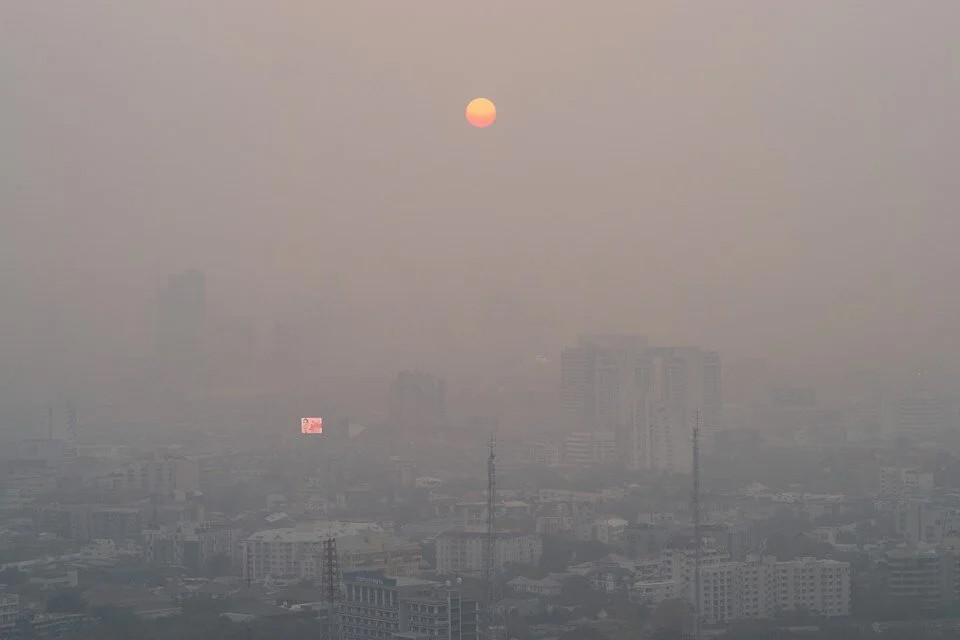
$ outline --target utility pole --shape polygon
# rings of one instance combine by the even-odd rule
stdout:
[[[700,640],[701,636],[701,550],[700,509],[700,454],[699,439],[701,418],[699,408],[696,413],[696,420],[693,432],[693,476],[692,503],[695,553],[694,558],[694,603],[693,640]]]

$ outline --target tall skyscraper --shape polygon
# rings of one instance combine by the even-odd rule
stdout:
[[[681,471],[689,470],[691,433],[698,411],[704,443],[708,446],[721,425],[721,374],[719,354],[693,347],[651,347],[643,336],[633,335],[582,335],[577,346],[564,350],[561,359],[562,401],[569,425],[574,428],[617,432],[629,467]]]
[[[206,327],[206,286],[204,273],[194,270],[183,273],[170,275],[158,293],[157,324],[157,354],[164,360],[177,363],[186,363],[195,362],[203,352]]]
[[[561,386],[562,404],[569,426],[576,429],[611,431],[627,423],[633,407],[638,386],[634,378],[634,373],[643,360],[648,347],[646,336],[627,334],[594,334],[580,336],[577,346],[564,349],[561,355]]]

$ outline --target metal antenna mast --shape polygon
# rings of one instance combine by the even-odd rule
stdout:
[[[696,412],[696,419],[693,431],[693,476],[692,503],[695,553],[694,558],[694,607],[693,636],[694,640],[700,640],[701,635],[701,544],[702,546],[700,523],[700,451],[699,440],[701,416],[698,408]]]
[[[326,640],[333,640],[339,637],[339,622],[336,613],[336,605],[340,598],[340,578],[339,557],[336,544],[336,538],[331,537],[323,541],[323,589],[327,606],[327,633]]]
[[[495,627],[498,622],[496,613],[497,601],[496,574],[496,525],[495,520],[496,498],[496,469],[495,436],[491,435],[489,443],[489,454],[487,467],[488,475],[487,506],[487,534],[486,538],[485,577],[487,589],[488,607],[488,623],[491,638],[496,638],[499,634]]]

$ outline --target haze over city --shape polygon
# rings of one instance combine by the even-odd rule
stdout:
[[[646,332],[669,342],[706,341],[734,357],[767,357],[809,372],[953,367],[958,306],[947,291],[958,266],[953,252],[958,93],[950,32],[960,12],[951,2],[904,3],[812,2],[771,8],[768,3],[492,2],[471,5],[425,0],[387,6],[232,3],[229,9],[208,2],[58,5],[13,1],[2,9],[4,88],[3,238],[5,325],[1,334],[6,363],[91,366],[108,356],[150,352],[148,304],[165,274],[197,267],[208,277],[213,322],[250,321],[264,344],[271,325],[325,311],[338,316],[335,343],[350,349],[349,372],[379,373],[417,361],[451,370],[472,369],[493,353],[554,351],[579,330],[597,328]],[[495,127],[481,132],[463,126],[462,105],[475,94],[495,97],[502,114]]]
[[[260,508],[306,523],[306,494],[322,485],[324,518],[399,523],[396,507],[426,497],[391,490],[377,473],[416,462],[427,480],[485,484],[486,440],[495,430],[505,464],[540,470],[504,482],[543,491],[561,473],[566,491],[624,490],[648,501],[607,513],[637,526],[647,511],[694,518],[665,498],[651,506],[660,482],[689,494],[694,420],[704,426],[705,473],[732,495],[760,482],[773,492],[885,496],[895,475],[897,498],[939,499],[955,487],[935,449],[952,456],[960,442],[960,256],[955,247],[960,228],[960,83],[956,37],[960,5],[954,1],[584,0],[344,2],[171,0],[50,2],[6,0],[0,5],[0,462],[0,486],[15,506],[0,508],[0,530],[31,538],[52,532],[37,514],[53,503],[143,508],[144,495],[113,494],[119,471],[169,445],[191,460],[188,483],[208,512],[230,519]],[[860,548],[892,537],[914,548],[922,539],[893,525],[895,508],[837,519],[836,527],[871,521]],[[304,418],[317,415],[342,444],[314,444],[321,473],[290,444]],[[241,568],[242,546],[268,527],[231,521],[231,577],[253,581]],[[239,472],[247,464],[285,477],[283,491]],[[384,495],[377,507],[348,504],[357,483]],[[0,563],[36,559],[14,535],[6,558],[1,534]],[[517,494],[537,519],[549,498]],[[414,522],[445,518],[432,498]],[[19,617],[44,608],[20,592]],[[601,536],[610,553],[645,554]],[[763,452],[748,464],[737,457],[749,442]],[[424,576],[450,578],[423,559]],[[226,485],[257,498],[223,497]],[[128,540],[148,548],[140,529]],[[475,499],[459,488],[445,498]]]

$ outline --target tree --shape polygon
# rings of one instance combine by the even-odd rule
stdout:
[[[28,578],[28,574],[14,567],[1,570],[0,573],[0,583],[11,587],[18,586],[26,582]]]
[[[665,600],[659,604],[652,614],[651,621],[655,628],[673,631],[682,631],[686,626],[694,613],[692,605],[686,600],[677,598]]]
[[[229,556],[225,554],[217,554],[211,558],[206,567],[205,572],[207,576],[214,577],[229,575],[234,574],[233,564]]]
[[[579,563],[597,560],[606,556],[612,551],[612,547],[596,541],[573,541],[551,536],[545,536],[541,557],[540,568],[547,572],[555,571],[559,572],[565,570],[571,561]]]
[[[607,599],[605,595],[593,589],[588,579],[581,576],[575,576],[567,580],[562,587],[560,597],[560,602],[565,605],[582,607],[588,615],[595,615],[605,606]]]

